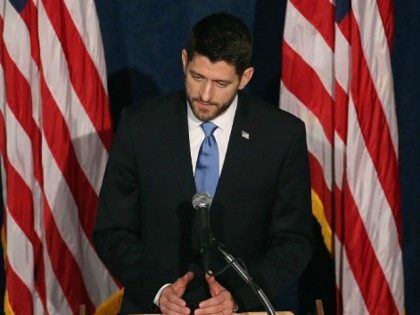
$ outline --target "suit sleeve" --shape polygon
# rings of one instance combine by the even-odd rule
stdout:
[[[305,129],[303,123],[300,123],[289,145],[289,149],[280,169],[272,215],[268,233],[269,237],[266,247],[262,254],[253,261],[247,262],[248,271],[258,285],[262,288],[269,298],[275,297],[286,287],[301,274],[308,263],[313,252],[313,245],[311,205],[309,168]],[[231,291],[241,310],[261,309],[261,304],[249,287],[245,285],[238,277],[232,278],[232,284]]]
[[[127,112],[123,111],[114,143],[110,155],[106,169],[99,199],[99,206],[93,238],[98,255],[109,269],[126,288],[126,293],[134,292],[136,296],[129,296],[130,300],[145,308],[152,307],[155,295],[163,284],[174,281],[163,268],[161,264],[142,243],[140,227],[141,209],[138,201],[139,177],[133,145],[132,132],[130,126],[130,116]]]

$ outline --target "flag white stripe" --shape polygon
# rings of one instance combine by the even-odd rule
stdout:
[[[30,291],[34,291],[33,274],[33,270],[30,268],[26,268],[26,265],[34,266],[34,256],[32,244],[28,239],[17,223],[15,222],[10,213],[8,206],[5,206],[7,215],[6,217],[7,231],[6,235],[8,243],[7,249],[7,253],[10,265],[15,272]]]
[[[42,191],[37,182],[33,176],[33,159],[23,158],[27,156],[32,156],[32,150],[31,141],[29,137],[23,129],[19,122],[9,108],[6,102],[4,109],[2,111],[3,116],[7,122],[5,125],[5,129],[7,137],[6,148],[7,155],[10,163],[23,180],[32,193],[33,204],[34,208],[34,229],[39,238],[42,239],[43,229],[41,228],[42,220]]]
[[[99,305],[102,300],[118,289],[110,276],[106,277],[107,272],[103,264],[97,256],[89,241],[81,227],[81,223],[79,220],[78,210],[70,190],[60,171],[48,146],[44,144],[43,148],[44,176],[50,180],[44,184],[44,190],[54,218],[62,238],[74,257],[81,272],[89,295],[94,305]],[[97,284],[101,284],[102,292],[97,290]],[[60,196],[59,200],[56,196]]]
[[[41,53],[41,58],[43,65],[43,72],[46,83],[67,124],[78,161],[91,185],[97,194],[99,194],[102,176],[102,172],[97,172],[105,168],[107,160],[107,152],[102,143],[98,135],[96,130],[88,116],[71,84],[67,62],[59,41],[46,13],[42,1],[39,6],[39,23],[40,33],[45,35],[40,37]]]
[[[39,73],[37,66],[31,55],[30,36],[28,29],[26,25],[9,1],[4,1],[7,12],[7,18],[4,19],[4,30],[3,35],[5,43],[5,47],[10,56],[22,75],[31,84],[28,84],[31,91],[32,109],[32,116],[39,127],[40,123],[40,96]],[[16,32],[19,36],[14,35]]]
[[[7,178],[7,177],[4,164],[4,159],[3,155],[0,155],[0,161],[1,173],[1,177],[2,183],[5,183]],[[9,204],[6,202],[8,201],[7,194],[7,186],[2,184],[2,192],[3,202],[3,206],[5,209],[4,214],[5,212],[7,216],[7,206],[5,205]],[[4,251],[4,248],[3,249]]]
[[[6,100],[4,78],[4,69],[2,64],[0,62],[0,109],[3,115],[5,121],[4,113],[6,109]],[[4,199],[3,201],[5,205],[6,204],[6,200]],[[4,190],[6,185],[2,185]],[[0,132],[5,132],[2,130],[0,130]],[[2,181],[2,183],[5,183],[5,181]],[[2,172],[3,175],[6,173]],[[3,156],[1,155],[0,155],[1,158]]]
[[[336,82],[347,95],[350,88],[350,74],[351,70],[350,67],[351,63],[350,62],[351,48],[346,38],[345,38],[337,24],[335,24],[335,57],[334,62],[335,66],[334,73]],[[343,139],[335,130],[334,135],[334,162],[335,184],[341,191],[343,186],[343,177],[345,170],[345,161],[346,143],[347,139]],[[352,279],[353,275],[351,275]]]
[[[291,2],[289,2],[288,9],[288,13],[286,17],[284,31],[284,39],[293,50],[300,53],[299,54],[303,59],[318,75],[326,90],[333,99],[335,98],[333,80],[332,76],[333,70],[331,67],[334,56],[330,48],[318,31],[295,7]]]
[[[332,174],[331,170],[332,160],[332,148],[317,117],[286,88],[281,81],[281,88],[280,100],[281,108],[304,120],[307,132],[307,141],[308,149],[315,157],[322,167],[325,181],[329,190],[332,191]]]
[[[71,314],[72,312],[67,300],[57,279],[51,265],[50,258],[48,254],[46,246],[44,246],[43,251],[45,274],[46,298],[47,310],[51,315],[56,314]],[[43,239],[43,243],[45,244],[47,240]]]
[[[344,164],[345,158],[346,149],[347,149],[345,144],[340,136],[337,132],[334,132],[334,173],[335,179],[334,177],[334,182],[338,189],[342,190],[343,182],[343,177],[345,170]]]
[[[39,79],[37,67],[31,56],[30,35],[26,25],[9,1],[2,2],[7,13],[4,19],[4,27],[3,36],[5,44],[5,48],[7,51],[22,75],[27,81],[32,83],[30,84],[33,113],[33,118],[39,125],[40,102]],[[20,36],[13,35],[17,33]]]
[[[29,45],[30,41],[29,33],[26,25],[18,13],[9,1],[1,1],[4,5],[4,29],[2,34],[6,48],[10,55],[13,55],[14,62],[22,74],[28,82],[30,79],[30,75],[29,70],[31,66],[31,50]],[[15,35],[19,33],[19,37]],[[3,14],[2,10],[1,14]]]
[[[383,191],[377,175],[377,172],[368,152],[360,128],[352,99],[350,99],[349,114],[349,127],[348,140],[347,144],[350,149],[347,152],[348,163],[347,164],[347,176],[349,187],[354,199],[374,250],[391,290],[397,305],[398,309],[402,310],[402,305],[397,304],[402,300],[401,297],[403,290],[402,267],[402,253],[398,241],[398,233],[390,206]]]
[[[361,38],[362,47],[373,82],[384,112],[391,134],[394,152],[398,157],[398,132],[396,122],[396,118],[393,83],[389,50],[385,33],[376,0],[370,0],[358,1],[352,0],[352,7],[358,25]]]
[[[336,278],[336,284],[341,290],[342,299],[346,302],[343,305],[343,314],[367,314],[369,313],[358,285],[348,261],[346,250],[344,249],[343,245],[335,234],[334,242],[335,240],[335,252],[340,254],[336,256],[336,275],[340,275]],[[345,281],[337,281],[340,279],[345,279]]]
[[[5,106],[5,112],[2,113],[7,123],[5,126],[7,136],[6,147],[6,151],[10,162],[20,176],[24,181],[30,190],[35,184],[35,180],[33,176],[33,166],[32,159],[23,158],[27,155],[32,156],[32,151],[31,142],[28,136],[24,131],[12,112],[10,111],[9,106]]]
[[[335,78],[343,90],[348,94],[349,90],[349,81],[351,69],[350,57],[351,53],[351,48],[347,40],[344,36],[339,28],[336,23],[335,28],[336,33],[335,42]]]
[[[31,243],[10,214],[8,207],[6,206],[7,233],[6,237],[8,242],[7,251],[7,255],[10,266],[32,294],[32,298],[35,314],[43,314],[43,306],[39,297],[35,289],[34,280],[34,270],[31,268],[27,268],[28,265],[33,267],[34,263],[34,257],[33,248]]]

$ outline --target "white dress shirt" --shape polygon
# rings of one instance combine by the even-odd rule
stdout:
[[[222,114],[211,121],[218,127],[214,132],[214,135],[218,146],[219,156],[219,176],[221,173],[227,150],[228,144],[237,107],[238,96],[236,95],[230,107]],[[189,135],[190,149],[192,165],[193,174],[195,174],[195,169],[197,160],[201,145],[206,135],[200,125],[204,123],[198,119],[193,113],[189,105],[187,103],[187,112]]]

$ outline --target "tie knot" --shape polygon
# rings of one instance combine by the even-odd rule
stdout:
[[[217,127],[213,122],[207,121],[201,124],[201,128],[202,128],[204,132],[206,137],[207,137],[211,136]]]

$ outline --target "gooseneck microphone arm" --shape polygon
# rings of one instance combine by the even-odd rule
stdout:
[[[213,237],[211,230],[210,219],[210,209],[212,202],[211,196],[204,192],[200,192],[193,195],[192,202],[193,206],[198,212],[200,224],[200,251],[203,261],[204,269],[206,273],[211,274],[209,271],[209,251],[214,248],[214,245],[216,241]],[[273,307],[269,300],[263,291],[248,274],[248,273],[228,251],[224,247],[222,244],[218,244],[216,247],[219,252],[228,264],[228,266],[231,266],[239,275],[252,289],[266,310],[271,315],[276,315]]]
[[[261,302],[269,315],[275,315],[275,311],[272,305],[267,297],[263,291],[254,281],[248,274],[247,272],[231,254],[224,249],[223,244],[217,245],[217,249],[226,261],[252,289]]]

